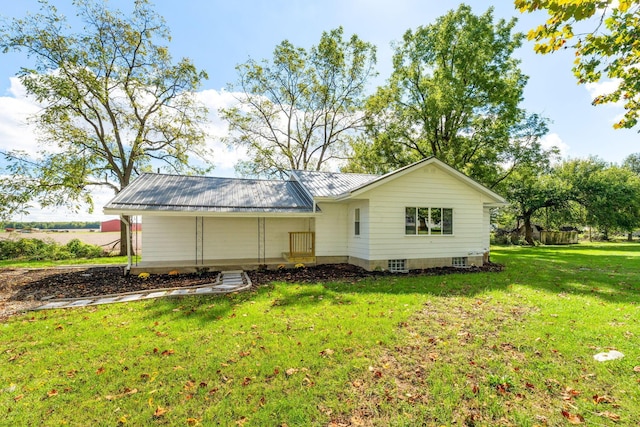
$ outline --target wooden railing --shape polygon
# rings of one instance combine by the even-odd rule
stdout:
[[[289,232],[289,253],[291,257],[311,257],[315,256],[315,232]]]

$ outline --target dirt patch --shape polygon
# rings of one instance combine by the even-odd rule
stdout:
[[[217,279],[218,272],[213,272],[171,275],[152,275],[145,280],[133,275],[124,276],[122,267],[108,267],[51,268],[47,269],[0,269],[0,319],[36,307],[46,301],[53,299],[90,297],[127,292],[165,288],[189,287],[211,283]],[[292,283],[314,283],[332,281],[356,281],[371,277],[380,277],[394,274],[387,272],[370,272],[350,264],[339,264],[295,269],[250,271],[248,274],[254,286],[277,281]],[[410,271],[407,275],[437,275],[457,273],[466,273],[502,270],[502,265],[489,264],[482,267],[475,267],[462,269],[449,267]]]

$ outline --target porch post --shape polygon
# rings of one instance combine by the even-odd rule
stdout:
[[[130,223],[127,219],[126,220],[124,215],[120,215],[121,222],[126,224],[126,229],[127,251],[127,265],[125,268],[125,275],[128,275],[131,269],[132,264],[131,245],[131,236]]]

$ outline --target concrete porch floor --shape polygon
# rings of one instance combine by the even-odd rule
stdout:
[[[286,268],[294,268],[300,261],[287,260],[283,258],[269,258],[262,260],[254,259],[236,259],[214,260],[204,260],[204,262],[184,261],[150,262],[143,262],[133,263],[130,273],[136,275],[143,272],[154,274],[165,274],[171,271],[177,271],[180,273],[191,273],[205,270],[209,271],[244,270],[256,270],[265,265],[267,269],[277,269],[281,264]],[[316,266],[315,258],[308,258],[304,260],[314,262],[301,262],[306,266]]]

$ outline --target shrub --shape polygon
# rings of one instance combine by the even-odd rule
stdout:
[[[94,258],[104,256],[105,253],[101,247],[84,243],[77,239],[73,239],[65,245],[60,245],[52,241],[45,241],[40,239],[26,238],[18,239],[4,239],[0,240],[0,259],[5,260],[20,260],[29,261],[52,260],[60,260],[78,258]]]

